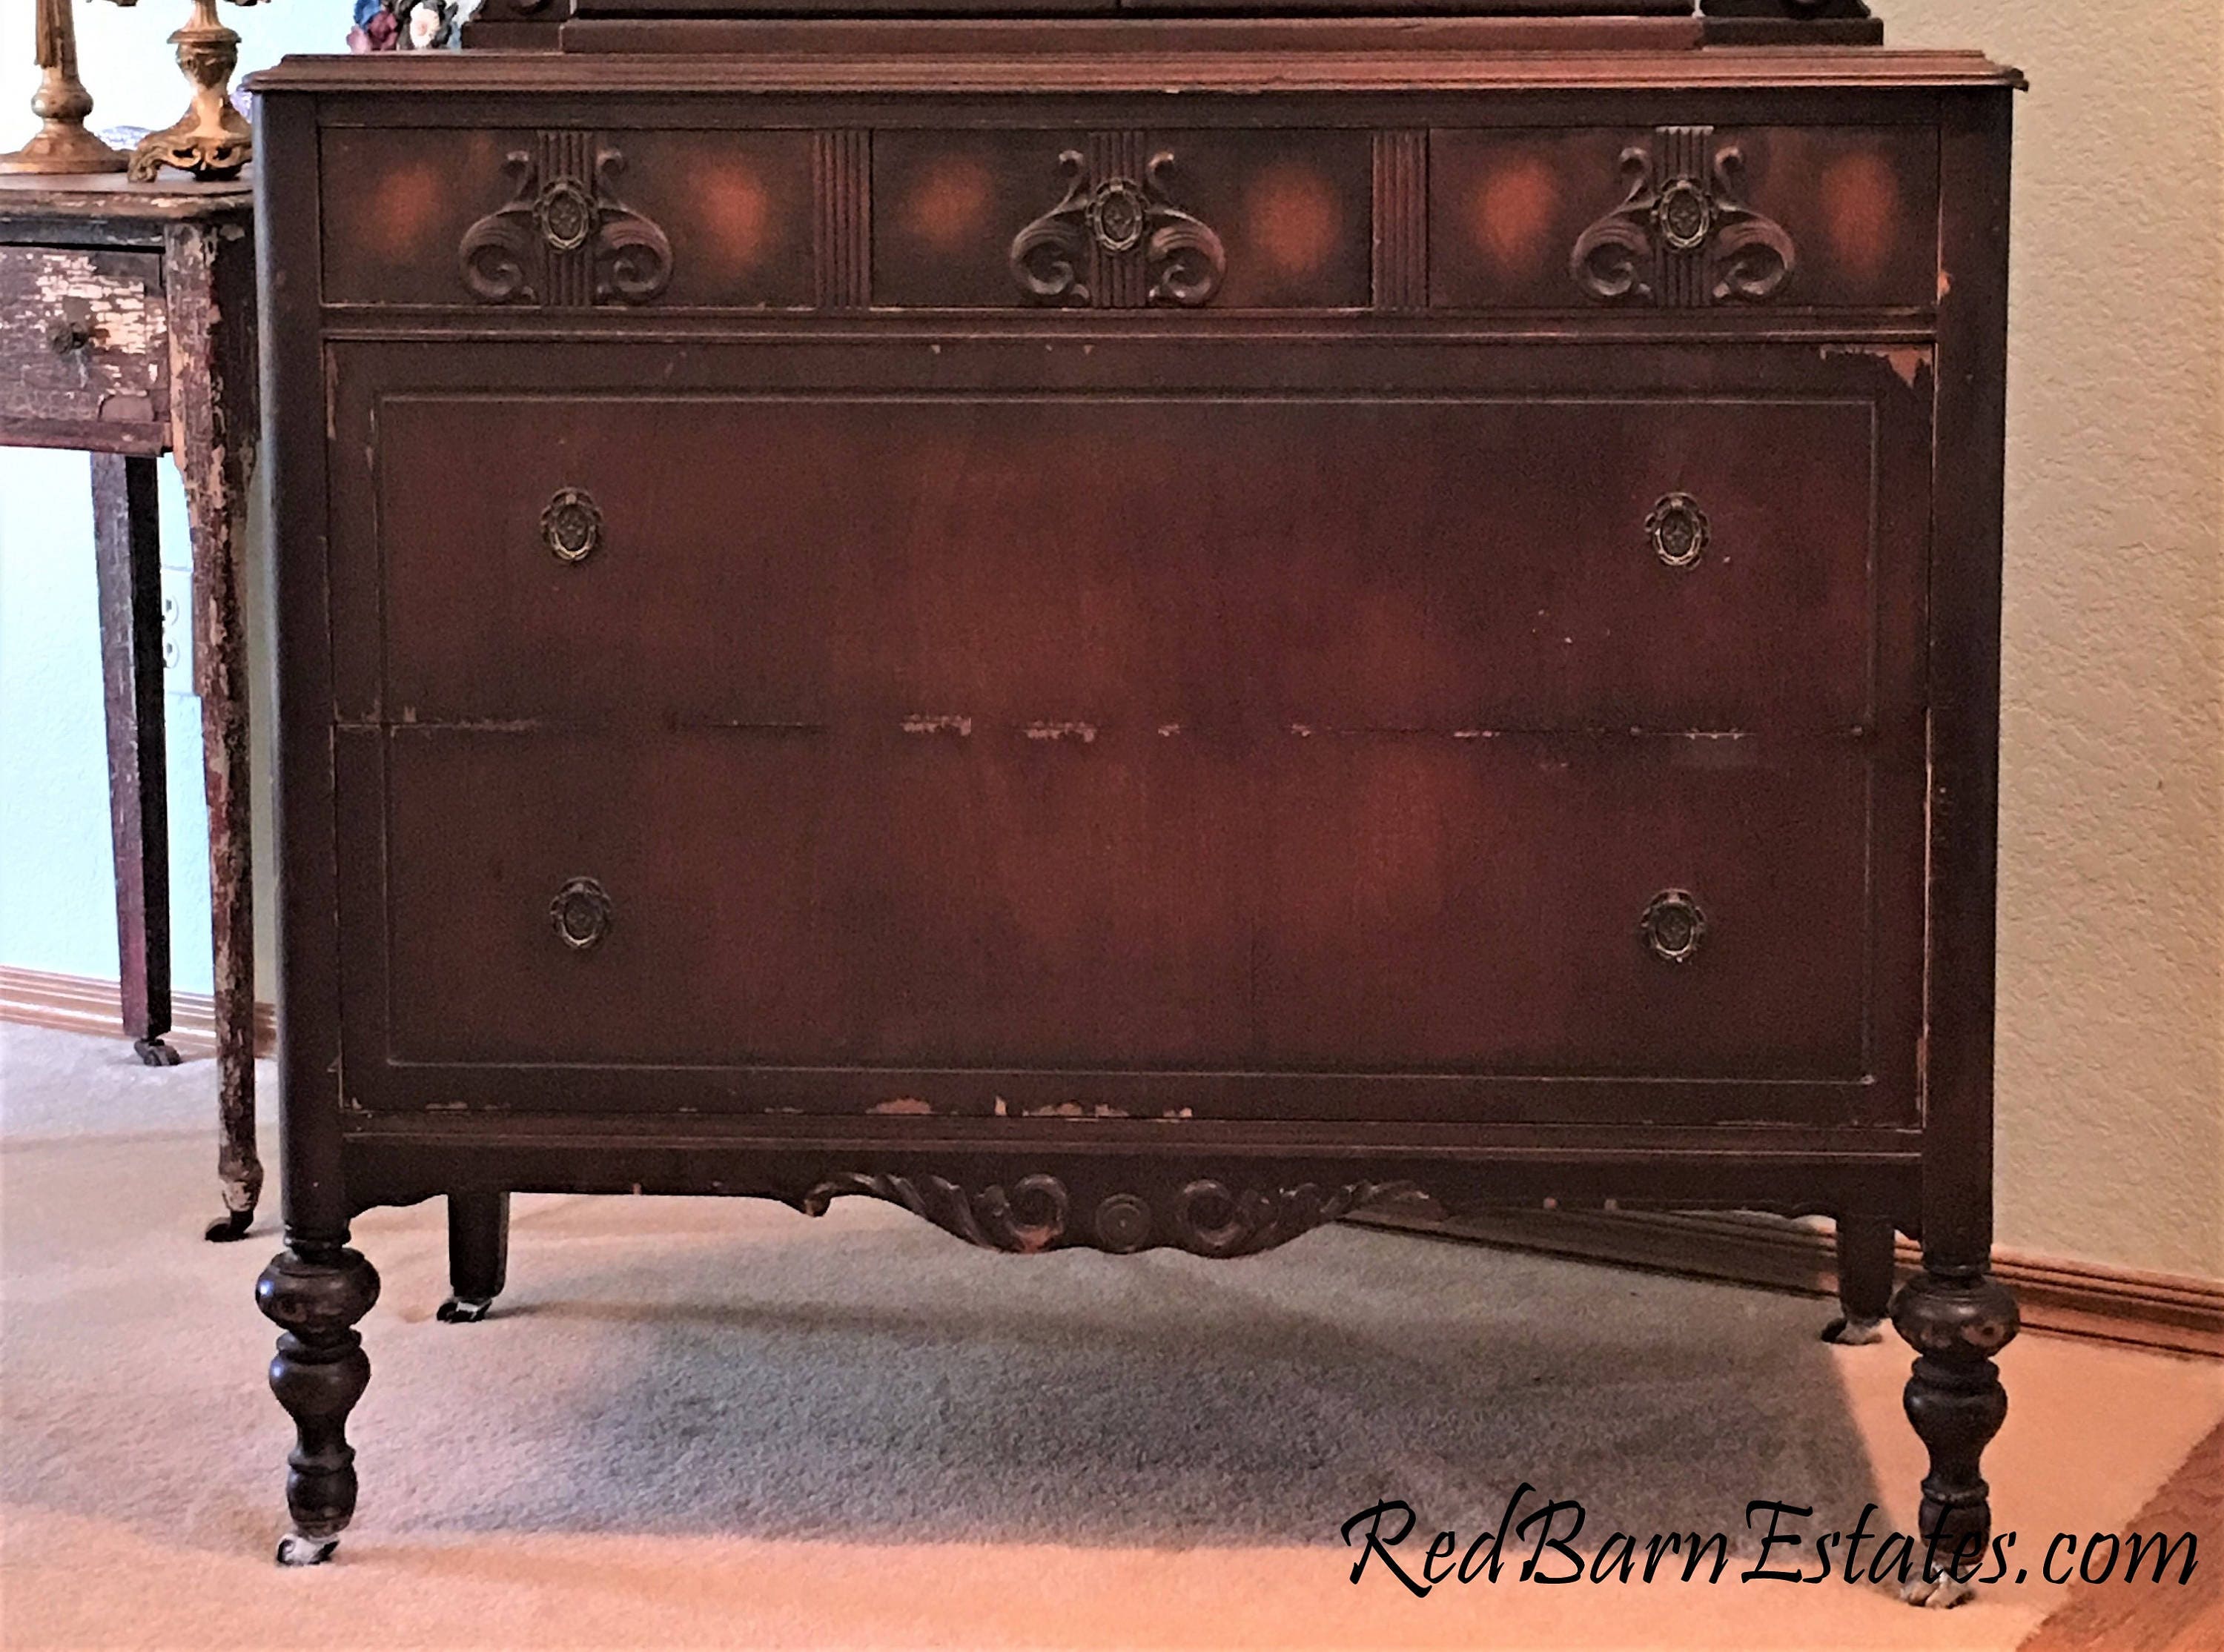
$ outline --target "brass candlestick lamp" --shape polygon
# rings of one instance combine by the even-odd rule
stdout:
[[[230,99],[229,81],[238,59],[239,35],[219,21],[214,0],[194,0],[191,21],[170,36],[181,70],[193,90],[189,109],[178,122],[141,140],[130,162],[130,177],[136,181],[151,181],[165,166],[180,168],[204,180],[235,178],[251,157],[252,135],[247,121]]]
[[[0,155],[0,173],[71,174],[114,172],[125,168],[126,157],[89,131],[84,123],[94,104],[78,75],[72,0],[37,0],[35,13],[36,61],[43,73],[30,108],[41,120],[41,130],[20,149]]]

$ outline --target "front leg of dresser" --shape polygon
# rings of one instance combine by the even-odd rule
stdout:
[[[507,1191],[455,1191],[447,1195],[447,1222],[452,1294],[437,1312],[442,1322],[469,1323],[483,1320],[505,1284],[510,1197]]]
[[[363,1255],[338,1242],[307,1240],[288,1233],[288,1249],[274,1258],[257,1281],[256,1305],[282,1331],[269,1371],[272,1390],[296,1425],[297,1444],[289,1455],[287,1494],[293,1529],[280,1542],[275,1557],[281,1565],[315,1565],[329,1558],[354,1511],[357,1490],[353,1449],[344,1436],[345,1420],[367,1385],[370,1369],[355,1325],[374,1305],[379,1292],[379,1277]]]
[[[1988,1488],[1980,1472],[1981,1453],[2004,1423],[2008,1403],[1993,1357],[2020,1328],[2017,1306],[2009,1290],[1980,1271],[1950,1271],[1941,1257],[1927,1250],[1924,1269],[1894,1296],[1890,1310],[1894,1327],[1918,1353],[1904,1397],[1905,1413],[1929,1452],[1930,1470],[1923,1481],[1919,1529],[1925,1547],[1920,1571],[1903,1589],[1910,1601],[1935,1607],[1950,1606],[1973,1592],[1969,1579],[1985,1562],[1990,1535]]]

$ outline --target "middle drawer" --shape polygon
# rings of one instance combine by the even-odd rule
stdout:
[[[1876,406],[1863,398],[1027,394],[542,398],[392,394],[379,402],[376,458],[386,721],[528,720],[803,724],[928,717],[1016,726],[1057,723],[1469,730],[1553,728],[1854,730],[1915,699],[1918,684],[1879,682],[1880,565],[1909,590],[1927,508],[1919,476],[1881,476]]]

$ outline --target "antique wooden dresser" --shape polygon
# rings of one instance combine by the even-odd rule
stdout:
[[[1918,1354],[1906,1407],[1932,1456],[1920,1516],[1941,1563],[1981,1554],[1990,1517],[1977,1457],[2006,1412],[1993,1363],[2016,1309],[1989,1277],[1997,672],[2010,97],[2016,76],[1974,54],[1895,52],[1850,0],[1627,0],[1620,9],[1483,0],[1428,18],[1298,3],[1282,18],[1036,0],[1027,16],[825,19],[758,0],[490,0],[463,53],[290,61],[257,80],[279,659],[286,1242],[258,1293],[282,1334],[271,1383],[297,1426],[285,1561],[324,1559],[357,1499],[344,1421],[370,1374],[356,1326],[378,1290],[349,1224],[364,1207],[445,1196],[460,1321],[500,1289],[510,1190],[886,1198],[980,1245],[1256,1252],[1399,1188],[1456,1209],[1495,1203],[1750,1207],[1841,1217],[1854,1337],[1882,1314],[1892,1229],[1921,1235],[1927,1260],[1891,1309]]]

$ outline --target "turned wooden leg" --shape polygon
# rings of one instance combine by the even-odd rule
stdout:
[[[470,1190],[450,1193],[447,1199],[448,1233],[452,1295],[437,1312],[439,1321],[453,1323],[475,1322],[484,1318],[505,1284],[510,1196],[507,1191]]]
[[[152,457],[96,452],[91,462],[119,955],[122,1023],[142,1062],[156,1066],[175,1065],[180,1055],[162,1038],[172,1025],[170,930],[161,576],[155,462]]]
[[[1987,1275],[1980,1272],[1947,1273],[1927,1254],[1924,1271],[1909,1281],[1892,1300],[1891,1315],[1896,1330],[1918,1352],[1904,1397],[1905,1413],[1930,1453],[1930,1471],[1923,1482],[1919,1532],[1927,1545],[1922,1572],[1905,1591],[1911,1600],[1934,1606],[1949,1606],[1973,1592],[1968,1579],[1985,1557],[1990,1534],[1989,1488],[1979,1472],[1981,1452],[2003,1425],[2008,1403],[1993,1357],[2020,1328],[2013,1296]]]
[[[256,1151],[254,1086],[254,983],[247,669],[240,534],[247,502],[247,457],[255,438],[255,298],[252,246],[237,227],[184,224],[166,231],[164,277],[172,337],[172,445],[185,492],[193,541],[196,687],[201,703],[210,866],[219,1126],[218,1176],[224,1214],[206,1230],[211,1240],[239,1239],[251,1224],[264,1175]]]
[[[1893,1283],[1895,1229],[1888,1219],[1863,1215],[1840,1215],[1836,1226],[1836,1267],[1841,1313],[1823,1329],[1823,1340],[1842,1345],[1862,1346],[1880,1343]]]
[[[369,1311],[379,1295],[379,1277],[363,1256],[341,1244],[303,1241],[289,1235],[289,1249],[274,1258],[256,1283],[257,1306],[282,1332],[269,1372],[272,1390],[296,1425],[297,1444],[288,1456],[287,1501],[293,1529],[280,1541],[275,1559],[282,1565],[314,1565],[329,1558],[354,1511],[357,1490],[353,1450],[344,1437],[344,1421],[367,1386],[370,1369],[354,1325]]]

